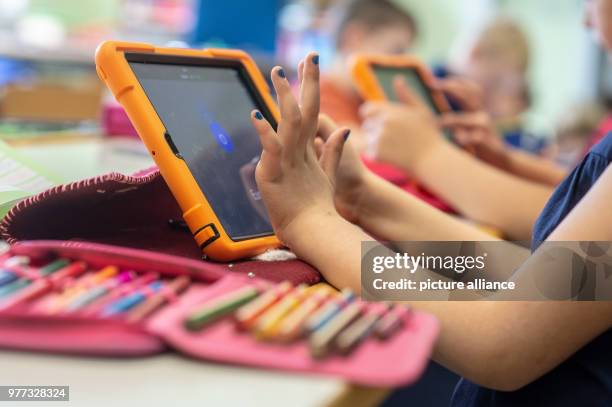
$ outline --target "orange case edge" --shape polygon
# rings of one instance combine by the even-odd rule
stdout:
[[[397,56],[370,54],[361,54],[353,57],[350,63],[352,76],[359,93],[364,100],[373,101],[381,101],[388,100],[374,73],[371,65],[380,65],[395,68],[406,68],[415,69],[429,89],[434,101],[441,112],[446,112],[450,111],[450,106],[444,95],[440,91],[433,89],[435,79],[432,73],[429,69],[419,58],[409,55]]]
[[[246,53],[240,50],[160,48],[149,44],[115,41],[106,41],[99,45],[95,53],[96,70],[99,76],[112,92],[119,104],[121,104],[155,162],[183,212],[183,216],[192,234],[205,255],[216,261],[229,261],[253,256],[280,245],[279,239],[273,235],[238,241],[232,240],[226,232],[185,162],[173,153],[164,136],[166,130],[124,56],[124,52],[153,53],[157,54],[228,59],[240,61],[245,68],[275,119],[279,120],[278,110],[271,96],[266,81],[252,58]]]

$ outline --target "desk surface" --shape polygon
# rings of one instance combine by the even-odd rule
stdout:
[[[82,136],[84,137],[60,138],[60,141],[48,140],[42,140],[30,143],[19,143],[12,145],[22,155],[51,171],[67,182],[73,181],[111,172],[120,172],[126,174],[131,174],[139,170],[153,166],[154,162],[144,147],[138,140],[129,138],[102,138]]]
[[[0,375],[4,385],[71,385],[71,406],[141,406],[146,407],[179,405],[184,406],[287,406],[298,407],[332,405],[336,406],[358,397],[357,405],[367,405],[379,401],[385,393],[381,391],[348,387],[343,382],[322,377],[282,373],[195,361],[170,353],[154,357],[131,359],[110,359],[64,356],[2,351],[0,355]],[[80,141],[48,142],[15,146],[20,153],[57,174],[68,182],[113,171],[129,174],[151,166],[153,162],[139,142],[127,139],[85,139]],[[21,407],[42,407],[44,403],[20,403]],[[66,405],[55,401],[52,406]]]
[[[193,361],[171,353],[145,358],[119,359],[78,357],[1,351],[0,356],[0,369],[3,385],[70,385],[70,403],[52,402],[47,404],[58,407],[63,405],[91,407],[126,406],[134,407],[177,406],[185,407],[222,406],[310,407],[325,405],[337,396],[344,386],[341,382],[320,377],[297,375]],[[48,403],[38,402],[27,403],[20,402],[19,407],[42,407]]]

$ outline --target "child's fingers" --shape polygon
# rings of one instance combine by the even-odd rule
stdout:
[[[424,106],[423,101],[410,89],[406,83],[405,79],[400,76],[396,76],[393,81],[393,86],[397,99],[403,104],[411,106]]]
[[[319,56],[315,53],[309,53],[304,60],[303,71],[303,77],[301,89],[300,102],[303,120],[302,124],[301,143],[305,146],[316,135],[320,106],[320,92],[319,79],[320,75],[319,68]]]
[[[251,120],[260,138],[263,149],[262,155],[260,161],[260,165],[263,177],[268,180],[274,180],[281,176],[281,169],[280,162],[282,150],[282,146],[276,133],[269,123],[258,110],[254,110],[251,114]]]
[[[482,90],[478,84],[464,78],[449,78],[447,79],[441,79],[437,81],[436,88],[457,101],[461,108],[467,111],[473,111],[481,109],[483,104]]]
[[[487,120],[486,115],[482,115],[477,113],[444,113],[440,118],[440,125],[449,128],[461,126],[466,127],[483,128],[487,126]]]
[[[276,133],[272,127],[259,110],[255,110],[251,112],[251,116],[252,122],[260,138],[263,149],[275,155],[279,155],[282,150],[282,146],[278,137]]]
[[[462,128],[458,128],[453,131],[453,138],[456,143],[461,146],[465,147],[469,142],[469,135],[467,131]]]
[[[278,125],[278,135],[283,146],[283,153],[284,157],[292,159],[298,153],[296,150],[302,123],[302,118],[300,109],[291,89],[285,73],[282,67],[278,66],[272,69],[271,78],[273,85],[276,91],[281,118]]]
[[[337,124],[328,116],[324,114],[320,114],[319,116],[317,136],[321,138],[325,141],[328,140],[329,136],[338,128]]]
[[[320,138],[316,138],[314,141],[314,148],[316,155],[319,160],[322,156],[323,150],[325,145],[325,141],[324,140]]]
[[[472,122],[467,116],[463,114],[449,113],[445,113],[440,117],[439,122],[442,127],[447,127],[449,128],[461,126],[468,126],[472,124]]]
[[[474,128],[485,130],[490,128],[491,123],[487,114],[483,112],[478,112],[474,113],[446,113],[441,116],[439,122],[442,127],[451,128],[458,127],[458,126]]]
[[[343,148],[350,135],[350,130],[346,128],[342,128],[335,131],[330,137],[324,145],[320,160],[320,165],[332,183],[335,184],[337,169],[339,165],[342,154]]]
[[[301,60],[298,65],[298,83],[301,90],[301,88],[303,81],[303,80],[304,60]]]

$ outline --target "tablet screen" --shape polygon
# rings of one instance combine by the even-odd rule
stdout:
[[[273,234],[273,231],[255,181],[255,169],[262,150],[259,138],[250,120],[251,111],[258,108],[274,127],[275,123],[241,64],[234,61],[221,61],[203,58],[132,54],[126,54],[126,58],[149,99],[164,125],[177,151],[181,155],[229,236],[234,241]]]
[[[400,76],[404,78],[406,84],[431,110],[437,114],[441,113],[431,94],[429,89],[422,79],[418,71],[413,68],[400,68],[380,66],[374,66],[373,70],[388,100],[397,102],[397,99],[393,84],[395,77]],[[446,129],[443,132],[447,139],[453,140],[450,130]]]
[[[393,82],[396,76],[400,76],[404,78],[406,84],[413,92],[435,112],[439,114],[440,110],[435,103],[428,88],[423,81],[416,69],[408,68],[399,68],[378,66],[374,66],[374,72],[388,100],[395,102],[397,101],[396,93],[394,89]]]

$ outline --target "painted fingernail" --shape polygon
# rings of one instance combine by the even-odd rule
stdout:
[[[319,63],[319,55],[314,55],[312,58],[312,60],[313,64],[318,65]]]
[[[280,68],[278,71],[278,75],[282,78],[286,78],[286,76],[285,72],[283,68]]]
[[[257,111],[255,113],[255,118],[258,120],[263,120],[263,114],[262,116],[261,112]]]
[[[344,141],[346,142],[348,139],[350,135],[351,131],[352,130],[347,130],[344,135]]]

